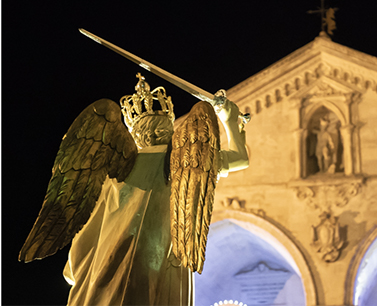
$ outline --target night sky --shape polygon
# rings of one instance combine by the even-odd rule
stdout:
[[[321,0],[295,0],[201,1],[79,1],[8,1],[2,1],[2,305],[64,305],[67,299],[69,288],[61,274],[67,258],[68,246],[50,258],[26,264],[17,262],[18,254],[39,212],[51,174],[51,170],[61,139],[73,121],[86,106],[100,98],[109,98],[117,102],[124,95],[133,93],[137,80],[135,76],[139,71],[144,75],[152,88],[162,85],[172,97],[177,117],[187,112],[197,101],[194,97],[141,69],[135,64],[80,34],[77,28],[83,28],[210,92],[230,88],[313,40],[321,30],[319,16],[307,14],[307,10],[316,10]],[[333,41],[377,57],[377,2],[370,0],[328,0],[326,5],[340,8],[336,13],[337,29],[334,33]]]

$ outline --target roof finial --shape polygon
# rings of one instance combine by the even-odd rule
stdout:
[[[335,17],[335,11],[339,10],[337,9],[339,8],[325,8],[324,1],[325,0],[321,0],[321,7],[316,10],[309,10],[308,13],[311,14],[321,14],[321,31],[319,35],[319,36],[324,37],[329,37],[327,34],[332,35],[333,35],[333,30],[337,29],[336,28]],[[327,32],[328,33],[326,33],[325,29],[326,27]]]

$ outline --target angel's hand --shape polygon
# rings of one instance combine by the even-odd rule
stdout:
[[[225,98],[221,108],[217,113],[217,114],[219,118],[223,124],[230,122],[238,123],[239,110],[238,106],[231,101]]]

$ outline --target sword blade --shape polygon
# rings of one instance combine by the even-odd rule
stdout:
[[[137,64],[141,67],[151,72],[160,77],[173,84],[194,96],[200,100],[208,102],[214,106],[215,102],[214,99],[214,95],[184,80],[174,75],[139,57],[109,42],[81,28],[78,30],[84,35],[90,38],[96,42],[106,47],[128,59]]]

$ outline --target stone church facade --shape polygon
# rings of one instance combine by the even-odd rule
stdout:
[[[210,280],[223,296],[205,302],[211,304],[228,299],[227,304],[240,305],[241,301],[249,305],[369,305],[373,299],[377,300],[377,250],[376,244],[377,230],[377,58],[335,43],[323,34],[315,40],[262,71],[227,91],[228,98],[237,104],[242,112],[249,112],[252,116],[251,122],[245,126],[250,165],[247,170],[233,173],[225,180],[220,180],[217,190],[211,227],[220,229],[228,222],[263,240],[285,258],[287,265],[281,267],[268,257],[255,258],[254,262],[243,262],[232,273],[232,286],[239,284],[241,289],[232,289],[236,294],[225,296],[226,289],[219,279],[226,279],[225,274]],[[249,252],[235,251],[229,267],[247,258],[253,251],[252,247]],[[267,271],[271,277],[267,277],[265,282],[252,284],[257,274]],[[214,255],[208,254],[208,262],[227,256],[214,247]],[[222,132],[222,143],[226,141],[226,135]],[[209,271],[220,271],[214,267],[208,267]],[[198,276],[197,283],[205,282]],[[200,287],[197,291],[200,299]]]

